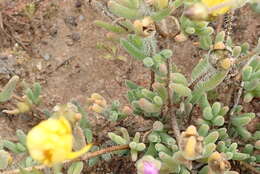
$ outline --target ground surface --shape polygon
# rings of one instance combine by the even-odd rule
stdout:
[[[25,0],[7,1],[2,8],[2,18],[0,18],[0,66],[0,87],[8,80],[11,75],[16,74],[28,83],[39,82],[43,85],[43,101],[41,108],[45,108],[50,109],[58,103],[66,103],[73,99],[84,103],[86,99],[91,93],[96,92],[101,94],[109,100],[119,99],[122,103],[127,104],[125,97],[126,89],[123,82],[127,79],[132,80],[141,85],[149,86],[150,74],[142,65],[128,57],[126,53],[120,51],[120,54],[127,57],[127,61],[113,60],[107,60],[103,58],[106,53],[96,48],[97,43],[103,41],[106,35],[106,31],[95,26],[92,21],[99,19],[99,20],[111,21],[104,16],[102,12],[95,10],[95,7],[89,5],[87,1],[73,0],[56,0],[54,1],[42,0],[37,1],[37,10],[35,14],[31,16],[24,13],[25,5],[32,1]],[[233,27],[232,35],[236,38],[235,42],[242,43],[246,41],[254,46],[260,36],[260,16],[252,12],[248,6],[236,12]],[[203,52],[195,46],[194,40],[176,44],[173,42],[171,46],[174,53],[173,62],[178,65],[183,72],[188,75],[199,60]],[[5,139],[15,140],[15,130],[20,129],[27,131],[32,125],[36,124],[39,120],[31,115],[10,116],[4,115],[0,111],[0,136]],[[122,163],[128,171],[123,171],[119,166],[121,159],[117,159],[104,165],[100,165],[101,171],[95,173],[107,173],[111,172],[120,173],[134,173],[133,166],[128,162]],[[125,121],[124,125],[131,127],[133,131],[139,127],[149,126],[149,122],[144,121],[136,118]],[[260,107],[259,101],[255,101],[246,107],[246,110],[258,112]],[[12,101],[0,107],[2,109],[12,107]],[[21,85],[16,91],[17,95],[21,94]],[[96,122],[97,126],[103,122],[100,123]]]

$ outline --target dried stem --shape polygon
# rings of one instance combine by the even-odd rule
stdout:
[[[13,97],[20,102],[23,102],[24,101],[23,97],[21,97],[17,95],[14,93],[13,92],[12,97]],[[33,105],[32,110],[36,110],[38,112],[42,115],[45,115],[45,113],[41,110],[35,106],[34,107]],[[34,115],[36,118],[41,119],[43,118]],[[0,91],[3,91],[3,88],[0,87]]]
[[[99,1],[95,0],[89,0],[89,5],[99,12],[101,12],[102,15],[106,17],[108,17],[113,20],[116,19],[116,16],[109,12],[108,8]]]
[[[168,103],[167,108],[168,106],[168,112],[165,112],[170,114],[172,127],[174,134],[175,137],[177,141],[177,144],[179,144],[180,130],[177,121],[176,116],[173,110],[173,106],[171,97],[171,91],[169,85],[170,87],[171,71],[171,58],[169,58],[166,63],[167,65],[167,87],[168,99]],[[170,47],[170,40],[169,35],[167,35],[166,42],[166,48],[169,49]],[[169,33],[168,30],[165,19],[164,21],[163,19],[162,24],[163,22],[162,26],[165,26],[164,31],[165,29],[165,33]]]
[[[76,161],[83,160],[87,160],[94,157],[107,153],[109,153],[115,151],[129,149],[129,145],[120,145],[118,146],[114,146],[99,150],[99,151],[92,152],[88,153],[80,158],[79,159],[67,161],[63,162],[63,165],[64,164]],[[35,169],[40,170],[42,170],[48,166],[43,165],[39,165],[37,166],[25,168],[22,170],[31,171]],[[7,171],[0,173],[3,174],[17,174],[21,171],[19,169],[15,169],[13,170]]]
[[[13,97],[19,101],[23,101],[25,100],[21,97],[15,94],[12,94]],[[3,91],[3,88],[0,87],[0,91]]]
[[[172,106],[173,108],[171,97],[173,97],[169,94],[171,94],[170,86],[169,88],[170,84],[170,80],[171,68],[171,63],[170,59],[171,58],[167,59],[167,83],[168,103],[168,110],[171,117],[172,128],[174,132],[175,137],[177,141],[177,144],[179,144],[180,140],[179,141],[180,133],[180,132],[176,117],[176,116],[174,112]]]
[[[223,15],[219,17],[217,21],[216,33],[219,33],[222,29],[222,28],[224,21],[224,16]]]
[[[122,145],[114,146],[99,150],[95,152],[89,153],[88,153],[80,158],[80,160],[87,160],[94,157],[107,153],[109,153],[115,151],[124,150],[129,149],[129,145],[128,144],[126,145]]]
[[[260,171],[256,169],[256,168],[245,162],[241,161],[240,160],[240,164],[241,164],[246,168],[250,170],[254,173],[256,174],[260,174]]]
[[[155,80],[155,75],[154,71],[151,70],[150,72],[151,78],[150,86],[150,90],[153,91],[152,85],[154,84]]]
[[[230,116],[233,116],[235,109],[238,105],[241,97],[242,95],[243,88],[244,84],[244,82],[242,81],[240,86],[239,89],[237,96],[235,99],[234,104],[230,113]]]

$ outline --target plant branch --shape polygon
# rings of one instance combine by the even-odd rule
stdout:
[[[153,91],[153,89],[152,85],[154,84],[155,80],[155,75],[154,71],[150,70],[150,76],[151,80],[150,85],[150,90]]]
[[[241,164],[246,168],[250,170],[254,173],[256,174],[260,174],[260,171],[256,169],[256,168],[245,162],[241,161],[240,160],[240,164]]]
[[[235,109],[238,105],[241,97],[242,95],[243,88],[244,84],[244,82],[242,81],[240,86],[239,89],[238,94],[237,92],[237,97],[235,99],[234,104],[230,113],[230,116],[233,116]]]
[[[107,153],[109,153],[115,151],[124,150],[129,149],[129,145],[128,144],[126,145],[122,145],[114,146],[99,150],[94,152],[88,153],[80,158],[80,160],[87,160],[94,157]]]
[[[223,15],[219,17],[217,21],[216,32],[217,33],[219,33],[222,29],[222,28],[224,21],[224,16]]]
[[[13,99],[14,98],[20,102],[24,102],[24,98],[19,96],[20,95],[18,95],[14,93],[12,95]],[[35,106],[32,106],[32,110],[31,108],[32,111],[35,110],[41,114],[44,115],[46,114],[41,110]],[[0,91],[3,91],[3,88],[0,87]],[[36,118],[41,119],[43,119],[37,116],[35,116]]]
[[[64,164],[70,163],[72,162],[82,160],[87,160],[94,157],[107,153],[111,153],[110,152],[122,150],[129,149],[129,145],[117,145],[119,146],[114,146],[103,149],[93,152],[87,153],[87,154],[82,156],[81,158],[74,160],[66,161],[62,163]],[[25,168],[22,170],[31,171],[35,169],[38,170],[42,170],[48,167],[45,165],[38,165],[36,166]],[[13,170],[7,171],[0,173],[3,174],[16,174],[20,173],[20,171],[19,169],[15,169]]]
[[[176,116],[173,110],[173,106],[171,96],[170,84],[171,80],[171,70],[172,72],[171,65],[171,58],[168,58],[166,63],[167,65],[167,89],[168,99],[168,103],[167,108],[168,106],[168,112],[171,118],[171,123],[175,138],[176,138],[177,142],[178,145],[180,141],[179,139],[180,135],[180,130],[177,121]],[[167,34],[166,43],[166,48],[169,49],[170,47],[170,39],[168,34]],[[162,24],[163,22],[162,26],[165,26],[164,31],[165,29],[165,33],[170,33],[168,31],[168,30],[165,19],[164,21],[163,19]]]
[[[179,144],[180,140],[179,141],[180,133],[180,132],[176,117],[176,116],[174,112],[172,107],[173,107],[171,96],[171,91],[169,85],[170,87],[171,67],[171,58],[170,58],[168,59],[167,60],[167,88],[168,92],[167,90],[168,96],[168,108],[170,116],[171,116],[171,120],[172,128],[174,132],[175,137],[177,141],[177,144]],[[167,48],[169,48],[169,42],[167,42]]]
[[[171,68],[171,63],[170,59],[171,58],[167,59],[167,83],[168,103],[168,110],[171,117],[171,120],[172,128],[174,132],[175,137],[177,141],[177,144],[179,144],[180,140],[179,141],[180,133],[180,132],[176,117],[175,113],[174,112],[172,106],[173,108],[171,97],[173,97],[169,94],[171,94],[170,86],[169,88],[170,84],[170,80]]]

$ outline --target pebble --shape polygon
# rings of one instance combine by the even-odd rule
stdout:
[[[68,38],[68,40],[67,38],[65,42],[67,46],[73,46],[74,43],[72,39]]]
[[[81,15],[78,17],[80,22],[84,20],[85,18],[85,16]]]
[[[1,78],[10,78],[10,74],[11,75],[13,74],[15,70],[14,66],[16,62],[15,57],[11,55],[0,55],[0,74]]]
[[[67,36],[69,37],[74,41],[79,41],[80,39],[80,33],[74,32],[70,35]]]
[[[48,61],[51,57],[51,55],[49,53],[45,53],[43,56],[44,60]]]
[[[79,0],[77,0],[75,3],[75,7],[78,8],[82,7],[82,2]]]
[[[42,69],[42,62],[39,62],[39,64],[38,62],[36,66],[39,71],[43,70]]]
[[[54,25],[50,30],[49,32],[50,36],[55,37],[56,37],[58,33],[58,29],[56,25]]]
[[[76,27],[77,26],[76,17],[74,16],[69,16],[65,17],[64,21],[66,25]]]

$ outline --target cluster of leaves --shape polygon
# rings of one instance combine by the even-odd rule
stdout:
[[[250,63],[246,66],[244,68],[242,72],[243,81],[244,83],[245,94],[244,98],[244,102],[248,103],[249,102],[255,97],[260,97],[260,58],[256,56],[255,56]]]
[[[152,129],[141,138],[142,133],[136,132],[132,137],[126,128],[121,127],[112,132],[107,133],[109,140],[101,145],[93,147],[92,152],[111,145],[128,145],[130,149],[106,154],[88,160],[89,167],[95,165],[100,159],[105,160],[111,159],[112,154],[121,155],[129,155],[136,164],[138,174],[147,174],[148,168],[158,173],[165,174],[173,173],[182,174],[192,173],[193,167],[192,162],[200,163],[201,167],[195,170],[201,174],[234,174],[238,172],[230,171],[231,166],[228,160],[242,161],[253,165],[260,162],[260,158],[258,153],[260,137],[259,130],[252,135],[245,126],[255,118],[255,114],[243,112],[241,106],[236,104],[230,109],[219,101],[209,102],[208,93],[216,88],[224,81],[232,81],[229,74],[235,70],[238,72],[237,76],[241,76],[244,102],[250,102],[255,98],[260,97],[260,61],[259,57],[260,49],[260,40],[255,50],[250,50],[248,44],[234,45],[230,37],[223,32],[215,33],[214,29],[209,26],[210,22],[197,20],[186,13],[190,8],[194,9],[200,1],[196,0],[177,0],[173,1],[163,0],[144,1],[140,0],[110,0],[108,4],[109,10],[115,15],[124,19],[111,24],[101,21],[95,21],[97,25],[122,36],[118,41],[124,49],[135,59],[139,61],[154,74],[154,81],[150,90],[131,81],[127,81],[126,85],[129,89],[127,96],[131,107],[127,106],[121,107],[119,101],[114,101],[110,106],[102,95],[94,93],[87,99],[88,110],[103,116],[109,121],[116,122],[133,115],[141,116],[154,121]],[[201,48],[207,52],[202,60],[193,68],[190,79],[171,65],[170,60],[174,53],[169,49],[159,50],[158,41],[159,29],[168,34],[168,30],[159,26],[167,27],[168,19],[173,19],[179,30],[179,34],[174,38],[178,42],[182,42],[188,39],[189,34],[197,36]],[[58,106],[54,108],[53,116],[60,114],[65,115],[73,125],[73,131],[75,139],[74,150],[80,149],[88,143],[93,143],[93,133],[85,111],[76,101],[63,106]],[[25,113],[32,110],[40,104],[40,98],[41,86],[36,82],[32,88],[26,88],[23,100],[19,102],[14,110],[6,110],[5,113],[12,114]],[[11,157],[7,149],[14,153],[28,153],[25,142],[26,136],[23,132],[17,131],[19,142],[15,143],[8,141],[3,141],[0,153],[0,169],[6,168],[10,162]],[[198,107],[201,116],[195,124],[198,128],[185,124],[186,128],[179,136],[177,132],[174,139],[169,126],[169,116],[178,115],[181,123],[193,114],[193,110]],[[0,102],[5,102],[10,99],[13,91],[19,78],[15,76],[9,81],[0,94]],[[69,168],[68,173],[79,174],[83,169],[84,162],[80,161],[72,164]],[[114,46],[108,47],[103,44],[101,49],[106,49],[109,53],[106,57],[110,59],[120,59]],[[172,12],[183,5],[185,10],[179,18],[172,16]],[[37,164],[29,156],[21,167],[25,168]],[[241,144],[235,142],[240,138],[244,138]],[[174,106],[173,115],[169,115],[170,111]],[[238,3],[244,4],[245,0]],[[26,172],[21,169],[21,173]]]
[[[41,174],[42,172],[36,169],[29,171],[25,169],[34,166],[41,165],[31,157],[30,157],[28,148],[27,147],[27,135],[21,130],[16,130],[16,136],[19,142],[14,142],[4,139],[0,139],[0,169],[10,169],[14,167],[19,168],[21,174]],[[92,143],[93,139],[93,136],[90,124],[87,118],[86,112],[84,110],[76,101],[72,103],[68,103],[65,105],[57,105],[51,114],[54,117],[58,115],[62,114],[66,115],[67,119],[73,124],[73,132],[75,139],[73,149],[76,150],[80,149],[86,145],[86,143]],[[67,169],[67,173],[72,174],[79,174],[83,171],[84,163],[81,161],[77,162],[73,162]],[[53,167],[53,173],[60,174],[61,168],[62,170],[62,165],[58,165]],[[17,161],[15,156],[21,156],[24,160]],[[89,166],[91,166],[91,161],[89,161]]]
[[[258,97],[259,79],[258,73],[259,51],[258,47],[251,52],[247,43],[238,46],[234,45],[230,37],[225,35],[224,31],[216,34],[214,41],[214,29],[209,26],[209,22],[194,20],[188,17],[184,14],[178,19],[175,18],[175,23],[179,25],[180,33],[175,39],[177,41],[186,41],[188,35],[196,35],[199,39],[200,47],[208,52],[192,71],[191,79],[187,79],[182,73],[175,70],[170,70],[170,78],[167,82],[168,72],[167,59],[171,58],[173,53],[167,49],[159,51],[156,45],[156,38],[153,32],[148,33],[145,30],[147,26],[154,29],[151,25],[162,22],[170,15],[173,10],[183,5],[187,8],[197,2],[193,1],[174,1],[169,3],[165,1],[153,1],[151,4],[139,1],[134,7],[132,1],[115,1],[111,0],[109,3],[110,10],[116,15],[127,19],[118,25],[112,25],[107,23],[97,22],[98,26],[103,27],[110,31],[120,33],[124,28],[124,33],[130,33],[126,38],[121,38],[120,42],[124,49],[133,57],[137,60],[142,61],[145,66],[155,73],[155,81],[152,85],[152,89],[147,89],[128,80],[126,84],[129,90],[127,95],[133,109],[133,114],[143,116],[147,118],[154,117],[160,121],[156,121],[147,138],[149,144],[144,152],[144,158],[149,154],[161,162],[161,168],[160,173],[190,173],[191,167],[189,165],[191,160],[195,160],[199,162],[207,164],[199,171],[206,174],[209,170],[213,173],[236,173],[229,170],[229,167],[218,170],[211,166],[212,159],[217,161],[222,158],[216,154],[216,150],[224,156],[222,160],[234,160],[245,161],[251,163],[257,162],[258,158],[256,153],[257,145],[250,146],[250,150],[241,150],[241,148],[234,140],[238,135],[248,142],[257,141],[257,132],[252,136],[256,138],[250,138],[251,134],[245,127],[255,117],[255,113],[241,113],[242,109],[237,106],[230,111],[228,106],[224,106],[221,102],[210,103],[207,98],[207,93],[214,89],[225,80],[229,79],[228,74],[235,69],[242,73],[244,85],[244,95],[245,101],[250,102],[253,98]],[[200,142],[203,146],[196,158],[190,158],[185,155],[185,146],[182,144],[176,144],[176,140],[168,133],[169,130],[164,128],[164,116],[162,111],[167,104],[169,97],[177,106],[176,111],[176,115],[189,116],[194,106],[198,105],[201,109],[202,118],[197,121],[199,139],[194,145],[186,146],[193,150]],[[112,136],[109,132],[109,138],[117,144],[128,144],[132,142],[120,136]],[[146,25],[144,21],[148,19],[153,21]],[[143,30],[141,32],[139,24],[143,26]],[[231,112],[233,113],[229,120],[229,116]],[[185,141],[183,136],[180,141]],[[143,166],[137,163],[137,167]],[[171,8],[170,13],[167,9]]]
[[[34,107],[40,104],[41,98],[40,94],[41,92],[41,86],[39,83],[35,83],[32,88],[32,89],[29,87],[26,88],[24,92],[24,96],[22,98],[18,98],[19,101],[17,102],[16,107],[15,109],[11,110],[3,110],[4,113],[13,114],[19,114],[29,112]],[[11,78],[4,88],[0,94],[0,102],[5,102],[9,100],[12,96],[12,94],[19,80],[19,76],[15,76]]]

